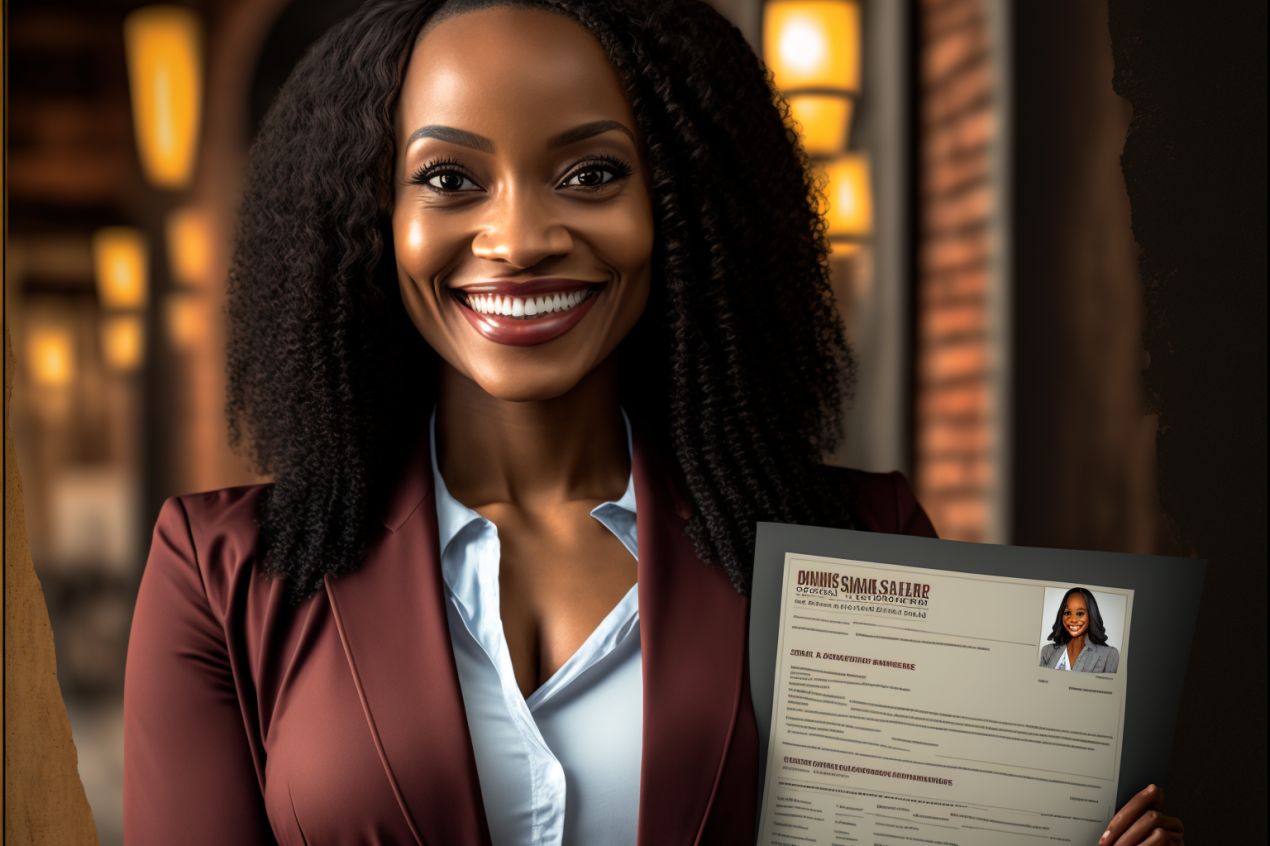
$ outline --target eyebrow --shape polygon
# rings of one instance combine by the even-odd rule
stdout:
[[[621,123],[613,120],[599,120],[579,126],[555,136],[549,140],[547,146],[552,149],[569,145],[612,130],[619,130],[635,141],[635,138],[631,130]]]
[[[482,152],[494,153],[494,143],[489,139],[471,132],[443,125],[428,125],[415,130],[407,141],[407,147],[419,139],[427,137],[472,148]],[[600,120],[578,126],[557,135],[548,140],[547,145],[549,149],[564,147],[609,131],[619,130],[635,141],[634,135],[629,128],[615,120]]]
[[[489,153],[494,153],[494,146],[492,141],[480,135],[452,127],[441,125],[428,125],[415,130],[407,141],[407,147],[420,138],[428,137]]]

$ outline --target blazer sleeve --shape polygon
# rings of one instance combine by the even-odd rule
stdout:
[[[900,527],[898,534],[934,538],[938,536],[936,531],[928,516],[918,501],[912,488],[905,476],[900,471],[893,471],[890,475],[895,488],[896,510]]]
[[[936,538],[937,533],[929,518],[917,499],[907,479],[901,472],[877,473],[841,468],[827,468],[853,491],[852,501],[856,528],[866,531]]]
[[[179,499],[170,499],[162,506],[133,616],[125,676],[123,816],[125,842],[131,846],[155,846],[179,843],[248,846],[276,844],[266,812],[232,673],[223,625],[208,601],[187,514]]]
[[[1057,645],[1051,643],[1042,647],[1039,664],[1040,667],[1048,667],[1050,661],[1053,657],[1057,648]]]

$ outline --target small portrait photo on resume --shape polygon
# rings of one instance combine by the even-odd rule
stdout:
[[[1126,596],[1093,591],[1081,585],[1068,588],[1046,587],[1041,622],[1041,642],[1038,666],[1054,670],[1106,674],[1116,673],[1119,667],[1124,629]]]

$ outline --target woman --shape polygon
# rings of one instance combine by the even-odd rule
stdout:
[[[772,99],[762,67],[737,32],[703,4],[635,1],[507,3],[374,0],[322,39],[298,66],[266,120],[253,154],[230,290],[230,424],[274,483],[171,499],[161,513],[134,620],[125,696],[125,830],[130,844],[183,843],[751,843],[758,750],[743,648],[755,520],[764,519],[933,535],[902,477],[826,470],[819,457],[833,445],[849,356],[827,281],[825,243],[802,156]]]
[[[1073,587],[1064,596],[1048,639],[1052,642],[1041,649],[1040,666],[1052,669],[1094,673],[1117,673],[1119,654],[1117,648],[1107,645],[1107,636],[1096,600],[1092,593],[1083,587]]]

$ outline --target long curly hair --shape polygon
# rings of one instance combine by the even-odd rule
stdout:
[[[275,481],[265,490],[258,519],[262,571],[284,576],[296,602],[321,590],[323,576],[355,570],[379,527],[373,519],[391,471],[435,396],[434,354],[407,318],[398,289],[386,201],[394,153],[393,116],[408,54],[428,22],[478,6],[527,6],[569,16],[594,34],[616,69],[645,140],[655,216],[654,283],[646,314],[622,346],[624,399],[651,423],[665,453],[673,456],[695,509],[686,529],[700,559],[723,568],[739,592],[749,591],[756,520],[850,526],[850,492],[838,474],[821,472],[821,459],[840,438],[840,410],[855,368],[830,287],[824,224],[816,209],[822,195],[768,73],[737,29],[701,1],[673,0],[370,0],[313,45],[280,90],[253,147],[229,282],[228,405],[231,441]]]
[[[1067,591],[1059,605],[1055,621],[1047,640],[1061,646],[1066,644],[1073,639],[1063,623],[1063,614],[1069,598],[1077,593],[1084,599],[1088,616],[1087,636],[1089,641],[1098,645],[1105,645],[1108,640],[1104,623],[1095,598],[1087,588],[1075,587]]]

